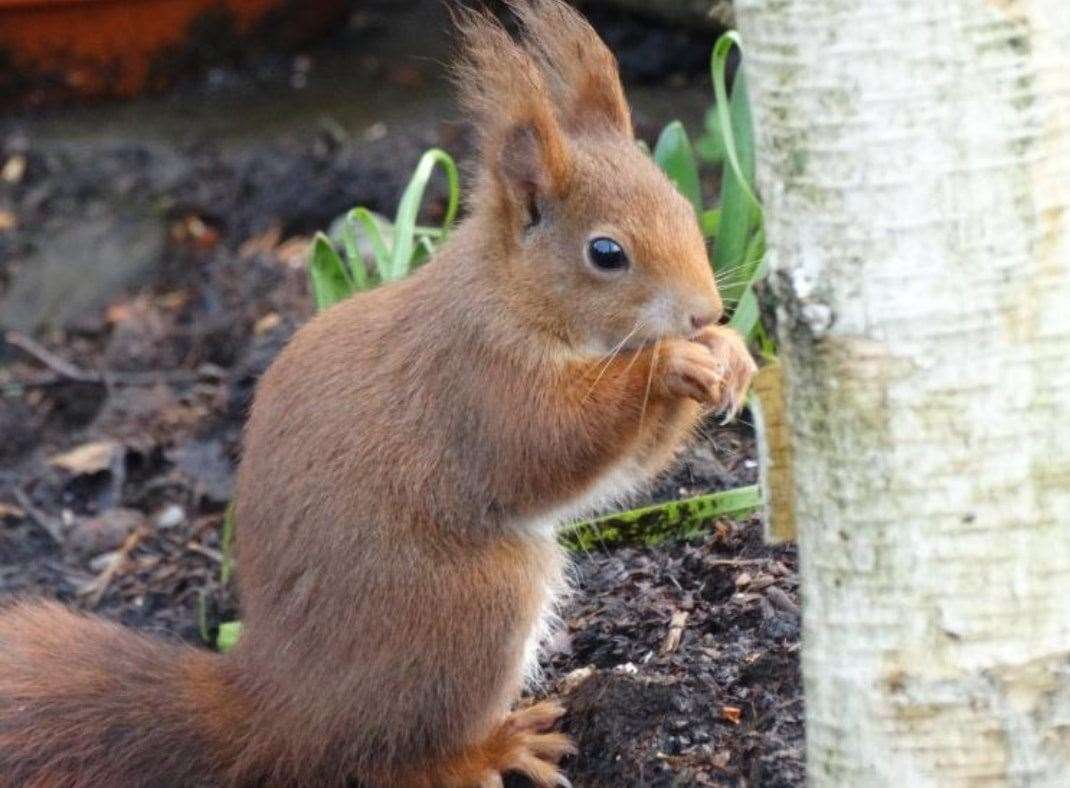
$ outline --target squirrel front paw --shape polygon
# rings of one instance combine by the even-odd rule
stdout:
[[[666,355],[661,376],[661,384],[666,392],[673,396],[688,397],[708,406],[715,411],[733,415],[741,408],[752,377],[757,367],[740,335],[732,329],[721,326],[709,326],[688,339],[673,339],[664,344],[663,351]]]

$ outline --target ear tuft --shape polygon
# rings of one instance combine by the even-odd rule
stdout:
[[[616,58],[582,15],[562,0],[507,0],[507,4],[521,23],[524,33],[524,44],[544,75],[564,126],[570,132],[585,132],[611,131],[633,137],[630,112],[620,80]]]
[[[479,135],[483,162],[488,172],[500,181],[511,199],[522,212],[538,197],[560,197],[566,191],[570,164],[568,149],[554,110],[553,99],[542,72],[531,54],[512,39],[499,22],[489,12],[463,7],[453,11],[454,23],[461,36],[462,50],[452,73],[463,103],[470,112]]]

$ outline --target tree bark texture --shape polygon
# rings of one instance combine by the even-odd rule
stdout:
[[[801,553],[809,779],[815,786],[1070,786],[1070,0],[737,0],[737,8],[758,134],[759,182],[763,193],[791,433],[794,505]]]

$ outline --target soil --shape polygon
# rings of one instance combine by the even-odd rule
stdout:
[[[0,128],[0,324],[7,333],[0,347],[0,601],[19,596],[49,596],[138,628],[209,647],[221,623],[240,617],[235,583],[223,577],[222,523],[232,487],[246,407],[256,381],[289,336],[313,312],[304,269],[310,235],[356,203],[390,214],[421,151],[437,144],[463,157],[471,148],[468,133],[459,125],[414,121],[387,134],[345,133],[328,123],[300,136],[217,146],[195,136],[170,145],[125,141],[63,144],[40,138],[15,121]],[[803,736],[796,562],[793,548],[764,546],[759,519],[716,520],[701,537],[651,548],[629,546],[575,556],[575,592],[561,612],[564,625],[548,646],[544,681],[533,697],[559,696],[570,710],[562,724],[581,749],[564,767],[576,786],[801,785]],[[754,438],[746,416],[727,428],[711,422],[679,467],[636,504],[756,482]],[[445,208],[440,192],[432,192],[423,218],[433,222]],[[657,126],[640,118],[640,129],[649,137]]]

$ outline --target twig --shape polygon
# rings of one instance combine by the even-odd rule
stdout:
[[[82,592],[87,595],[87,603],[91,609],[97,606],[113,580],[126,563],[131,553],[137,546],[145,534],[140,528],[128,535],[121,547],[113,555],[113,559],[108,565],[97,577],[89,587]]]
[[[177,383],[192,382],[198,379],[197,373],[190,370],[176,369],[141,372],[125,372],[86,370],[62,358],[31,338],[17,331],[7,331],[4,336],[5,341],[10,345],[21,350],[55,373],[57,377],[27,381],[21,385],[41,387],[54,385],[65,380],[74,382],[108,386],[115,384],[134,386],[150,386],[160,382]]]
[[[4,335],[5,340],[8,344],[18,348],[61,376],[77,382],[104,384],[104,376],[99,373],[85,370],[63,359],[29,337],[17,331],[9,330]]]
[[[21,489],[17,487],[12,491],[19,505],[25,512],[31,521],[37,524],[52,540],[58,546],[62,546],[63,540],[61,527],[57,521],[42,510],[37,508],[32,502],[27,494]]]
[[[186,548],[192,552],[199,554],[217,563],[222,564],[225,559],[223,554],[219,551],[202,545],[196,542],[191,541],[186,544]]]
[[[746,559],[742,558],[733,558],[729,559],[713,559],[704,561],[705,565],[716,566],[746,566],[759,565],[768,563],[769,559],[765,558]]]

